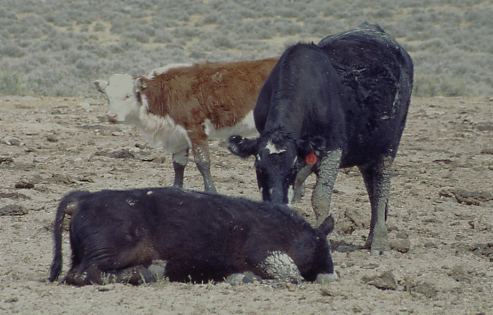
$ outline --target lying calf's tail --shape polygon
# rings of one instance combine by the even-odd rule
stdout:
[[[334,218],[330,215],[317,227],[317,231],[318,230],[326,236],[333,231],[334,227]]]
[[[79,208],[81,202],[85,200],[92,193],[85,191],[75,191],[68,194],[62,198],[58,207],[54,223],[54,256],[52,264],[50,270],[50,274],[49,281],[52,282],[56,280],[61,272],[62,266],[62,243],[63,221],[66,214],[73,215]]]

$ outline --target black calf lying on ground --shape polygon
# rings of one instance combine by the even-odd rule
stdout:
[[[62,264],[62,223],[66,213],[72,214],[70,226],[70,240],[72,251],[72,266],[62,282],[77,285],[100,284],[115,282],[138,284],[156,281],[156,277],[148,268],[156,261],[165,261],[164,276],[171,281],[183,281],[202,282],[211,280],[220,281],[232,274],[250,272],[262,278],[283,280],[296,283],[304,279],[310,281],[334,281],[336,277],[326,236],[333,230],[333,219],[329,216],[316,230],[286,206],[212,194],[187,191],[176,188],[150,188],[124,191],[114,191],[106,190],[98,192],[75,191],[65,196],[60,202],[55,219],[54,236],[55,246],[49,281],[55,281],[61,272]]]

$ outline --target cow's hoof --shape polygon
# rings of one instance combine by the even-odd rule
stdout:
[[[317,283],[322,284],[326,284],[338,280],[338,277],[336,273],[335,272],[331,274],[318,274],[316,280]]]

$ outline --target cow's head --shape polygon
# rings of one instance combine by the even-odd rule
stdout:
[[[136,98],[134,88],[134,80],[132,76],[128,74],[116,74],[110,77],[109,81],[99,80],[95,81],[94,84],[99,92],[104,93],[107,97],[109,105],[107,116],[108,121],[113,123],[124,122],[128,122],[134,119],[138,113],[139,105]]]
[[[253,155],[255,156],[255,165],[257,176],[258,185],[264,201],[269,201],[287,204],[291,200],[296,176],[300,168],[305,165],[311,156],[314,158],[308,163],[316,163],[317,157],[321,155],[324,150],[325,142],[321,137],[310,141],[306,140],[296,139],[289,134],[284,132],[282,128],[262,134],[259,138],[253,139],[249,139],[238,136],[230,136],[228,149],[234,154],[244,158]]]

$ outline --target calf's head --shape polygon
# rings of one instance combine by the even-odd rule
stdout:
[[[139,106],[134,89],[135,80],[130,74],[116,74],[110,77],[109,81],[99,80],[95,81],[94,84],[99,92],[104,93],[108,100],[109,108],[108,106],[107,118],[111,123],[126,122],[131,122],[137,115]]]
[[[269,201],[286,204],[292,199],[293,188],[297,174],[300,168],[309,163],[316,163],[317,157],[322,154],[325,143],[322,137],[318,137],[312,140],[305,140],[297,139],[281,129],[277,129],[263,134],[258,138],[254,139],[249,139],[238,136],[230,136],[228,149],[234,154],[244,158],[253,155],[255,156],[255,165],[257,176],[258,185],[264,201]]]

